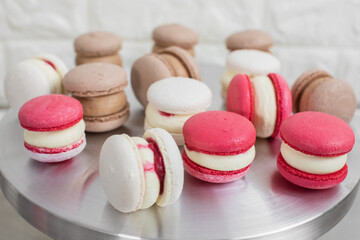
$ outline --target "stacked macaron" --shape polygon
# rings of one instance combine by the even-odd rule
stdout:
[[[278,135],[280,127],[283,121],[291,115],[292,104],[291,97],[291,93],[286,81],[280,74],[272,73],[265,76],[260,76],[254,77],[251,82],[249,76],[242,74],[236,75],[231,82],[228,90],[227,101],[227,110],[233,112],[237,113],[247,118],[254,124],[256,131],[256,135],[261,138],[274,137]]]
[[[106,140],[101,150],[100,157],[100,165],[99,169],[101,181],[108,199],[112,206],[117,210],[125,213],[147,208],[155,204],[162,207],[173,203],[179,198],[183,187],[184,175],[181,157],[179,150],[171,135],[164,130],[155,128],[145,132],[143,138],[135,137],[130,137],[126,134],[118,135],[113,135]]]
[[[221,183],[230,182],[242,177],[247,173],[255,156],[255,145],[256,135],[255,130],[251,122],[241,115],[229,112],[221,111],[207,111],[193,116],[186,121],[183,130],[185,142],[184,150],[182,155],[184,163],[184,167],[188,173],[201,180],[216,183]]]
[[[317,189],[325,189],[335,186],[340,183],[346,178],[348,169],[346,162],[347,158],[347,153],[351,151],[355,141],[355,136],[350,126],[340,119],[334,116],[325,113],[308,111],[295,114],[284,122],[281,127],[280,134],[283,141],[277,161],[277,165],[281,175],[289,181],[295,184],[306,188]]]
[[[153,31],[152,37],[154,41],[154,45],[152,51],[152,52],[157,53],[166,48],[172,46],[176,46],[182,48],[187,51],[190,55],[195,56],[194,46],[198,43],[198,35],[192,30],[184,26],[177,24],[167,24],[169,25],[164,25],[156,27]]]
[[[191,55],[181,48],[177,47],[170,47],[155,53],[146,55],[136,60],[132,66],[131,75],[131,83],[134,94],[143,107],[146,107],[147,103],[148,103],[146,94],[148,89],[151,84],[162,79],[172,77],[185,77],[200,80],[200,71],[198,66]]]
[[[25,148],[30,157],[41,162],[57,162],[73,158],[83,150],[86,144],[85,133],[84,135],[85,125],[83,119],[83,110],[80,102],[75,99],[64,95],[52,94],[50,95],[45,95],[34,98],[24,104],[19,111],[18,116],[21,126],[25,128],[24,135],[24,142]]]
[[[84,120],[86,124],[86,131],[91,132],[103,132],[112,130],[118,128],[126,121],[129,116],[129,105],[124,89],[127,85],[127,79],[125,71],[121,67],[108,63],[90,63],[75,67],[64,77],[64,85],[66,90],[74,97],[82,103],[84,110]]]
[[[355,94],[353,89],[347,82],[333,78],[328,72],[318,69],[313,69],[302,74],[296,81],[292,87],[293,113],[305,111],[315,111],[324,112],[340,118],[346,122],[350,122],[355,112],[357,104]]]
[[[86,64],[84,63],[103,62],[110,63],[122,66],[122,59],[118,52],[121,48],[122,44],[122,39],[116,35],[112,33],[106,32],[92,32],[81,35],[75,39],[74,44],[75,51],[77,55],[75,61],[77,65]]]
[[[246,30],[244,31],[238,32],[231,35],[226,39],[226,45],[228,50],[231,51],[242,49],[254,49],[267,52],[270,52],[270,49],[273,45],[273,40],[271,36],[267,33],[260,30]]]
[[[63,93],[63,86],[62,81],[64,76],[68,70],[62,60],[51,54],[42,54],[19,63],[7,73],[4,83],[5,85],[5,93],[8,103],[13,108],[18,109],[27,101],[35,97],[47,94],[59,94]]]
[[[281,65],[279,60],[273,55],[269,53],[263,51],[252,49],[243,49],[241,50],[237,50],[230,52],[227,58],[226,65],[226,70],[223,75],[221,79],[222,89],[222,96],[225,101],[226,99],[228,86],[235,75],[240,73],[247,74],[251,78],[258,76],[262,76],[266,75],[270,73],[279,73]]]
[[[203,83],[190,78],[178,77],[171,77],[158,81],[151,85],[147,92],[148,104],[145,113],[145,129],[156,128],[162,128],[168,131],[173,137],[179,146],[183,145],[184,141],[182,131],[185,121],[195,114],[201,112],[206,111],[211,104],[212,95],[210,89]]]

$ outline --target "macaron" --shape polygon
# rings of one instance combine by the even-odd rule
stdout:
[[[184,149],[182,154],[185,170],[193,176],[204,181],[215,183],[224,183],[236,180],[244,176],[249,171],[250,165],[255,156],[255,145],[256,136],[255,129],[252,123],[243,116],[231,112],[221,111],[209,111],[195,114],[185,122],[183,129],[183,133],[185,141]]]
[[[24,129],[24,143],[25,149],[31,158],[43,162],[58,162],[73,158],[77,155],[85,148],[86,143],[85,132],[85,124],[83,120],[83,109],[81,103],[75,99],[65,95],[51,94],[37,97],[30,100],[23,105],[19,110],[18,117],[21,125]]]
[[[97,62],[102,62],[111,63],[117,65],[122,66],[122,59],[118,52],[119,52],[122,46],[122,39],[118,36],[112,33],[106,32],[96,31],[98,32],[91,32],[83,34],[76,38],[74,42],[74,46],[76,54],[76,65],[81,65],[81,64]]]
[[[291,93],[286,80],[279,74],[275,73],[271,73],[266,76],[256,76],[250,81],[249,75],[243,74],[239,74],[234,77],[229,86],[227,97],[227,109],[228,111],[237,113],[249,119],[255,126],[257,136],[262,138],[273,137],[277,137],[282,123],[286,119],[291,115],[292,106]]]
[[[197,113],[202,112],[207,110],[211,104],[212,96],[211,90],[203,83],[194,79],[181,77],[170,77],[156,82],[150,86],[147,93],[148,103],[145,112],[145,119],[144,126],[145,130],[152,128],[162,128],[169,132],[175,140],[178,145],[180,146],[184,145],[184,140],[182,132],[183,126],[187,119]]]
[[[162,129],[158,128],[154,128],[146,131],[143,138],[137,137],[130,137],[125,134],[112,136],[107,139],[101,149],[99,167],[100,177],[104,191],[111,205],[120,212],[128,213],[133,212],[139,209],[145,209],[150,207],[155,204],[162,207],[172,204],[178,199],[182,191],[184,179],[184,173],[181,156],[178,147],[169,133]]]
[[[195,56],[194,46],[198,43],[198,34],[189,28],[178,24],[166,24],[168,25],[157,26],[153,31],[152,37],[154,41],[154,45],[152,51],[152,52],[157,53],[165,48],[172,46],[176,46],[182,48],[188,52],[191,56]]]
[[[283,123],[280,130],[280,134],[283,141],[281,147],[277,160],[277,166],[280,173],[287,180],[301,187],[313,189],[325,189],[333,187],[339,184],[346,178],[348,170],[347,162],[347,153],[352,150],[355,140],[354,134],[350,126],[342,120],[334,116],[325,113],[308,111],[294,114]]]
[[[333,78],[328,72],[318,69],[313,69],[304,73],[299,77],[291,88],[293,105],[293,112],[312,111],[317,111],[330,114],[340,118],[346,122],[349,123],[354,115],[357,106],[356,97],[353,89],[350,84],[344,81]]]
[[[37,96],[49,94],[59,94],[63,93],[63,86],[62,81],[64,76],[68,70],[63,61],[54,55],[46,53],[47,54],[41,54],[32,58],[23,61],[17,64],[6,74],[4,82],[5,88],[5,95],[11,108],[18,110],[24,103]]]
[[[181,48],[177,47],[170,47],[155,53],[146,55],[136,60],[132,66],[131,75],[131,83],[133,91],[138,101],[145,107],[148,103],[146,94],[148,89],[151,84],[162,79],[172,77],[182,77],[191,78],[199,80],[201,79],[200,71],[198,66],[191,55]]]
[[[240,73],[249,75],[250,78],[257,76],[264,75],[271,73],[279,73],[281,66],[280,61],[273,55],[269,53],[263,51],[252,49],[243,49],[241,50],[237,50],[230,52],[227,58],[226,65],[226,70],[223,75],[221,79],[222,91],[222,96],[224,100],[226,100],[227,90],[229,85],[231,81],[235,75]]]
[[[270,52],[269,48],[270,49],[273,45],[273,40],[270,34],[267,33],[260,30],[247,30],[243,31],[237,32],[229,36],[226,40],[226,45],[229,51],[232,51],[242,49],[254,49],[267,52]]]
[[[122,68],[116,65],[108,63],[90,63],[75,67],[64,77],[64,85],[67,92],[80,101],[84,109],[84,119],[86,126],[86,131],[91,132],[106,132],[117,128],[124,124],[129,116],[129,105],[124,89],[128,84],[125,70]]]

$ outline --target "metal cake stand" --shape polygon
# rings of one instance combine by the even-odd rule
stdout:
[[[356,195],[360,174],[360,151],[358,129],[360,125],[360,117],[353,119],[351,125],[355,132],[357,140],[353,150],[348,157],[349,172],[347,178],[338,186],[331,189],[318,191],[301,188],[286,181],[276,170],[276,158],[279,151],[281,141],[277,139],[270,140],[256,139],[256,157],[245,177],[232,183],[224,184],[212,184],[200,181],[185,173],[185,180],[183,192],[180,198],[175,204],[162,208],[156,206],[129,214],[121,214],[110,206],[103,191],[98,174],[98,162],[100,149],[105,139],[111,135],[124,133],[142,136],[144,113],[128,87],[127,93],[131,107],[131,117],[123,127],[114,131],[102,134],[87,134],[87,147],[79,156],[66,162],[55,164],[45,164],[32,160],[27,156],[23,146],[23,131],[17,119],[17,113],[10,110],[3,119],[0,125],[0,177],[2,190],[6,198],[22,217],[39,230],[56,239],[76,240],[123,239],[289,239],[315,239],[330,229],[343,218],[350,208]],[[223,68],[206,66],[202,68],[203,81],[209,85],[214,95],[211,109],[224,109],[223,102],[220,96],[220,85],[219,81]]]

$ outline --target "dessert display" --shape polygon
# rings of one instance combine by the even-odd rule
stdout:
[[[228,86],[235,75],[240,73],[248,75],[251,79],[256,76],[266,75],[270,73],[279,73],[281,65],[279,60],[273,55],[269,53],[263,51],[252,49],[244,49],[242,50],[237,50],[230,52],[227,57],[226,64],[226,70],[223,75],[221,79],[222,91],[221,93],[224,100],[226,100]]]
[[[124,89],[128,85],[126,73],[121,67],[108,63],[90,63],[75,67],[64,77],[64,86],[67,92],[80,101],[84,109],[84,119],[87,132],[106,132],[120,127],[129,117],[129,105]]]
[[[195,114],[207,110],[211,104],[212,94],[210,89],[203,83],[194,79],[181,77],[171,77],[156,82],[150,86],[147,93],[148,103],[145,112],[145,117],[144,126],[145,130],[152,128],[162,128],[169,132],[175,140],[178,145],[183,146],[184,142],[182,131],[185,121]]]
[[[215,183],[224,183],[234,181],[244,176],[249,171],[250,165],[255,156],[255,145],[256,136],[255,129],[252,123],[244,117],[235,113],[223,111],[209,111],[195,114],[185,122],[183,129],[183,133],[185,141],[184,149],[182,154],[185,170],[193,176],[204,181]]]
[[[23,61],[14,66],[6,75],[4,80],[5,90],[5,94],[10,107],[18,110],[24,103],[35,97],[47,94],[59,94],[63,93],[63,86],[62,81],[64,76],[68,70],[63,61],[54,55],[46,53],[48,54],[41,54],[32,58]]]
[[[181,48],[177,47],[170,47],[155,53],[146,55],[136,60],[132,66],[131,75],[131,83],[133,91],[138,101],[145,107],[148,103],[146,95],[148,89],[151,84],[162,79],[172,77],[185,77],[200,80],[201,78],[199,67],[191,55]]]
[[[154,45],[152,51],[152,52],[157,53],[162,50],[168,47],[172,46],[176,46],[182,48],[188,52],[191,56],[195,56],[194,48],[198,41],[198,35],[191,29],[181,25],[177,24],[168,24],[166,25],[158,26],[153,30],[152,37],[154,41]]]
[[[137,137],[130,137],[126,134],[118,135],[113,135],[106,140],[101,150],[99,168],[100,176],[104,191],[111,205],[119,211],[124,213],[133,212],[139,209],[145,209],[150,207],[155,203],[159,206],[163,207],[173,203],[178,199],[182,191],[184,179],[184,172],[180,152],[175,142],[169,133],[162,129],[155,128],[145,131],[143,138]]]
[[[83,34],[76,38],[74,42],[74,48],[77,55],[75,61],[77,65],[96,62],[100,62],[111,63],[117,65],[122,66],[122,59],[118,52],[119,52],[122,46],[122,39],[116,35],[112,33],[106,32],[88,32],[90,33]]]
[[[353,88],[346,82],[335,78],[325,71],[318,69],[313,69],[302,74],[296,81],[292,87],[293,112],[312,111],[317,111],[330,114],[340,118],[346,122],[349,123],[354,115],[357,106],[356,97]]]
[[[256,136],[261,138],[274,137],[278,136],[280,127],[283,121],[291,115],[292,106],[291,93],[286,80],[279,74],[271,73],[266,76],[259,76],[253,77],[252,82],[247,74],[239,74],[234,77],[229,86],[227,97],[227,110],[233,112],[237,113],[247,118],[254,124],[256,131]]]
[[[56,94],[50,94],[37,97],[30,100],[23,105],[19,110],[18,117],[21,125],[24,129],[24,144],[26,151],[31,158],[43,162],[58,162],[73,158],[81,152],[85,148],[86,142],[84,130],[85,130],[85,124],[83,120],[83,109],[80,102],[73,98],[68,96]]]
[[[270,34],[267,33],[260,30],[244,30],[246,31],[237,32],[229,36],[226,40],[226,46],[229,51],[232,51],[242,49],[254,49],[263,51],[268,52],[270,52],[269,48],[270,49],[273,45],[273,40]]]
[[[324,189],[334,187],[343,181],[347,177],[348,168],[346,163],[347,159],[347,155],[352,149],[355,142],[355,137],[351,127],[342,120],[334,116],[325,113],[308,111],[295,114],[283,123],[280,130],[280,134],[283,141],[281,147],[277,160],[277,166],[281,175],[289,181],[304,188],[317,189]]]

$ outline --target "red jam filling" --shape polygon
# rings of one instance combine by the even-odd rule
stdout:
[[[49,65],[56,71],[57,71],[56,67],[52,62],[45,59],[40,59]]]
[[[163,157],[160,150],[158,145],[155,140],[151,139],[153,138],[149,138],[145,140],[149,141],[148,142],[148,147],[153,151],[154,155],[154,165],[155,171],[159,179],[160,183],[160,190],[159,194],[161,195],[163,193],[164,187],[165,169],[163,158]]]
[[[173,114],[161,111],[158,111],[161,116],[170,117],[175,116],[175,114]]]

